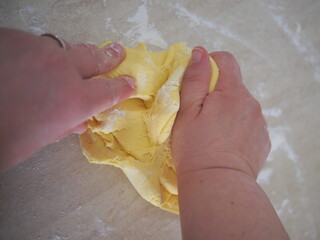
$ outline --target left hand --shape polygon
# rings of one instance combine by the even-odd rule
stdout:
[[[134,80],[126,76],[119,77],[115,79],[90,79],[95,76],[109,71],[116,67],[125,57],[125,50],[120,44],[110,44],[101,49],[93,45],[80,44],[74,45],[67,43],[67,49],[62,49],[54,38],[37,36],[22,31],[0,28],[0,72],[1,76],[0,101],[0,160],[0,170],[6,169],[23,160],[34,152],[47,144],[52,143],[73,132],[83,132],[86,128],[86,119],[126,99],[134,93]]]

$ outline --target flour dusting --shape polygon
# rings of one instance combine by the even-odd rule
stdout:
[[[272,145],[269,157],[268,157],[267,161],[272,161],[274,158],[274,153],[280,150],[285,152],[289,160],[291,160],[294,165],[295,165],[295,169],[296,175],[298,182],[303,182],[303,178],[301,170],[303,167],[299,159],[291,145],[289,143],[287,139],[287,132],[291,132],[291,128],[288,126],[278,126],[274,127],[270,127],[268,128],[269,132],[270,140],[271,138]]]
[[[264,116],[278,117],[282,114],[282,110],[279,108],[274,107],[274,108],[265,109],[264,108],[262,112]]]
[[[136,76],[138,80],[139,78],[139,83],[138,88],[145,89],[146,86],[149,80],[148,80],[149,78],[148,73],[143,71],[140,71],[136,73]]]
[[[268,97],[268,94],[265,90],[265,84],[263,83],[259,83],[257,87],[252,93],[254,96],[255,97],[260,99],[264,99]]]
[[[104,6],[107,7],[108,1],[109,0],[102,0]]]
[[[107,117],[106,122],[105,120],[103,124],[101,127],[104,132],[106,134],[111,132],[115,130],[115,125],[117,121],[120,121],[120,119],[124,119],[126,115],[126,112],[118,109],[114,109],[110,111],[107,111]]]
[[[259,174],[257,181],[260,184],[270,184],[270,179],[273,173],[273,169],[271,168],[263,168]]]
[[[114,28],[112,24],[112,20],[109,16],[108,18],[108,14],[106,14],[105,21],[105,29],[112,32],[112,33],[116,33],[117,32],[115,28]]]
[[[182,6],[178,3],[174,3],[176,4],[169,4],[170,7],[174,10],[177,17],[181,18],[185,18],[189,26],[193,28],[200,27],[204,27],[213,30],[226,37],[234,40],[238,42],[247,48],[251,50],[261,57],[261,58],[265,58],[264,57],[263,53],[258,50],[253,48],[251,43],[249,43],[244,39],[227,28],[223,26],[220,25],[222,24],[217,24],[211,21],[205,19],[191,12]]]
[[[58,236],[60,235],[55,235],[51,237],[50,240],[68,240],[68,237]]]
[[[304,58],[307,63],[311,64],[314,69],[314,77],[316,81],[320,83],[320,60],[318,56],[314,55],[315,49],[319,49],[314,46],[309,42],[302,38],[301,34],[301,24],[297,21],[295,29],[292,29],[281,12],[285,11],[285,8],[274,4],[267,4],[263,2],[265,1],[261,1],[266,8],[271,16],[273,20],[276,24],[283,32],[288,38],[299,52],[304,55]]]
[[[43,17],[38,13],[37,9],[28,6],[24,8],[19,10],[19,15],[21,19],[28,29],[32,32],[36,34],[40,34],[45,32],[44,29],[46,28],[47,24],[47,22],[44,17]]]
[[[112,226],[108,226],[103,220],[99,218],[95,218],[95,223],[96,229],[101,236],[106,236],[110,234],[111,232],[115,231],[115,228]]]
[[[131,23],[133,23],[132,28],[127,31],[124,35],[125,39],[130,42],[129,44],[134,46],[138,43],[141,42],[156,46],[165,49],[169,46],[168,45],[164,40],[159,32],[155,27],[155,25],[151,23],[149,23],[149,17],[148,10],[146,6],[147,5],[142,5],[138,7],[137,11],[134,16],[128,18],[127,21]]]
[[[268,130],[271,143],[272,143],[270,153],[267,159],[267,162],[274,160],[274,156],[276,152],[281,151],[285,152],[288,158],[294,165],[295,172],[298,182],[303,182],[303,178],[301,170],[303,167],[300,161],[293,148],[289,143],[287,136],[287,134],[291,132],[291,128],[286,125],[279,125],[274,127],[268,127]],[[279,118],[282,113],[282,109],[276,107],[265,109],[262,110],[264,116],[268,117]],[[273,171],[264,168],[261,172],[260,182],[264,183],[268,183],[271,175]]]
[[[284,199],[281,204],[280,207],[275,206],[277,207],[275,207],[276,209],[277,214],[280,216],[286,211],[290,214],[294,213],[293,212],[292,208],[291,207],[291,201],[290,203],[289,199]]]
[[[175,86],[173,85],[164,84],[158,92],[157,95],[157,99],[159,103],[160,104],[161,104],[163,111],[168,112],[177,111],[179,110],[179,106],[174,100],[174,99],[172,95],[175,93],[172,93],[178,89],[178,85]]]
[[[105,21],[105,28],[106,30],[110,29],[112,25],[111,24],[111,18],[106,16]]]

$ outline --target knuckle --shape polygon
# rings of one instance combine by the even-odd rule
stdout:
[[[118,101],[119,99],[120,93],[119,89],[118,84],[116,84],[110,80],[109,79],[105,81],[104,80],[105,84],[106,92],[108,96],[108,102],[110,103],[110,107],[114,106]]]
[[[106,64],[102,64],[101,57],[96,53],[97,51],[96,49],[90,48],[83,48],[82,50],[86,52],[87,52],[88,59],[87,64],[87,68],[91,70],[87,72],[91,72],[90,75],[97,75],[103,72],[104,70],[104,65]]]
[[[38,61],[38,62],[43,64],[45,68],[53,69],[57,68],[59,66],[65,66],[70,63],[68,63],[67,59],[64,54],[63,54],[59,51],[47,51],[42,54],[41,61]],[[49,56],[51,57],[48,57]]]
[[[177,116],[180,118],[184,116],[188,116],[189,114],[187,113],[191,111],[189,110],[192,109],[192,106],[189,105],[192,105],[188,102],[182,104],[181,105],[177,113]]]
[[[231,59],[235,60],[233,59],[235,59],[234,55],[227,51],[221,51],[220,53],[224,55],[224,58]]]
[[[104,83],[106,89],[109,94],[109,92],[113,92],[117,89],[114,89],[114,85],[112,84],[111,83],[109,80],[105,80]]]
[[[88,92],[88,87],[83,85],[80,85],[74,93],[73,97],[74,101],[76,101],[81,107],[84,112],[86,112],[90,109],[92,102],[92,96],[90,92],[89,90]]]
[[[243,91],[237,96],[240,98],[242,98],[243,103],[245,107],[250,109],[254,114],[261,115],[262,117],[262,109],[260,103],[252,96],[248,90],[244,88],[244,89],[240,90]]]
[[[92,49],[86,49],[91,57],[90,57],[92,60],[92,64],[94,64],[99,74],[111,71],[118,63],[119,65],[119,59],[109,55],[107,51],[103,51],[102,49],[96,49],[90,48]]]
[[[198,70],[194,68],[190,68],[185,72],[184,77],[184,82],[192,82],[190,83],[198,81],[198,79],[202,78],[203,77],[201,71]]]
[[[234,56],[234,55],[229,52],[225,51],[218,51],[220,52],[216,52],[213,54],[217,56],[218,58],[219,56],[220,61],[222,61],[222,63],[229,63],[227,64],[234,62],[236,62],[236,60]]]

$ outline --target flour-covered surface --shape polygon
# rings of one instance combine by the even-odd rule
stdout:
[[[271,153],[258,180],[269,196],[292,239],[320,239],[320,190],[318,185],[320,181],[320,143],[319,138],[320,104],[320,1],[308,0],[303,1],[291,0],[200,1],[161,1],[55,0],[1,0],[0,5],[0,25],[27,30],[36,33],[53,32],[73,42],[91,42],[100,44],[108,40],[116,41],[132,47],[141,41],[145,43],[153,50],[159,50],[177,42],[186,41],[189,46],[202,45],[211,50],[226,50],[234,53],[241,65],[244,82],[262,105],[269,125],[270,136],[273,144]],[[0,239],[46,239],[53,240],[78,239],[181,239],[178,216],[154,207],[139,196],[120,170],[113,167],[89,164],[82,155],[77,137],[73,135],[41,150],[21,165],[0,175]]]

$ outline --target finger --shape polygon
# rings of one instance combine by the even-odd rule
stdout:
[[[190,107],[195,106],[199,106],[201,107],[205,97],[208,94],[209,84],[211,76],[211,67],[208,52],[202,47],[195,47],[192,52],[192,56],[189,65],[186,70],[183,79],[181,89],[181,108],[180,106],[181,111]]]
[[[72,43],[65,41],[64,40],[67,50],[78,48],[80,47],[88,49],[98,49],[98,48],[95,44],[87,42],[85,43]]]
[[[218,66],[219,70],[219,78],[215,88],[215,91],[219,91],[226,90],[230,88],[233,88],[238,87],[242,84],[242,80],[240,68],[238,63],[233,55],[227,52],[212,52],[214,53],[210,53],[210,55],[214,60]]]
[[[72,48],[82,47],[90,49],[98,49],[98,47],[94,44],[88,42],[86,43],[80,43],[72,44],[72,43],[70,44]]]
[[[88,78],[111,71],[114,68],[121,63],[121,62],[125,57],[125,49],[120,44],[112,43],[102,48],[97,49],[89,47],[78,46],[66,51],[67,56],[71,61],[79,72],[83,78]]]
[[[98,78],[87,80],[89,81],[83,81],[82,88],[85,98],[83,99],[85,107],[87,111],[88,117],[98,113],[111,107],[118,103],[123,101],[133,94],[135,90],[135,81],[131,78],[127,76],[122,76],[112,79],[98,79]]]
[[[70,49],[74,48],[73,47],[73,44],[67,41],[62,38],[60,38],[64,43],[67,50]]]
[[[56,140],[54,142],[60,141],[62,139],[73,133],[80,134],[82,134],[87,130],[88,126],[86,121],[71,129],[63,133],[63,134],[56,138]]]
[[[71,133],[82,134],[86,131],[88,127],[87,122],[83,122],[85,123],[80,124],[71,130]]]
[[[62,38],[56,35],[52,34],[44,33],[46,34],[42,34],[38,37],[40,37],[41,41],[45,41],[51,44],[51,45],[64,50],[72,48],[72,44],[68,42]]]

